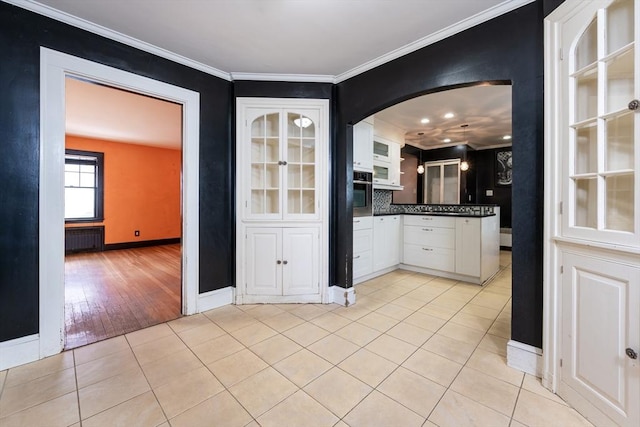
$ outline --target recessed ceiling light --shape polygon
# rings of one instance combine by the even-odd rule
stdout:
[[[451,141],[451,139],[449,138],[447,138],[442,141],[446,143],[452,142]]]
[[[420,122],[423,124],[426,124],[430,122],[431,121],[427,118],[422,118]]]
[[[444,116],[445,119],[449,119],[454,117],[455,116],[454,113],[450,112],[448,114],[447,112]]]
[[[506,135],[501,138],[504,140],[509,140],[511,139],[511,135]]]

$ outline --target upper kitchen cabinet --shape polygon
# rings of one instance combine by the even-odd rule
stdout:
[[[373,145],[374,131],[373,118],[371,117],[358,123],[353,126],[353,169],[357,171],[373,172]]]
[[[319,108],[307,108],[247,107],[240,112],[243,116],[238,148],[240,184],[244,190],[242,194],[244,201],[242,209],[244,219],[269,220],[308,220],[319,219],[321,176],[324,158],[321,154],[323,141],[320,126],[327,126],[320,122],[321,113]]]
[[[374,136],[373,149],[373,178],[374,188],[397,190],[402,190],[400,165],[401,160],[400,153],[401,149],[400,144],[382,137]]]

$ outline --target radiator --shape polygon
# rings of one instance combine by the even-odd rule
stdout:
[[[65,253],[84,252],[100,251],[104,250],[104,226],[92,226],[88,227],[79,227],[65,228]]]

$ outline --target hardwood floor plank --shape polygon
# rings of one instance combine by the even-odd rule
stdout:
[[[181,244],[159,246],[131,249],[67,255],[65,259],[65,348],[69,349],[101,340],[117,336],[180,317],[181,313]]]

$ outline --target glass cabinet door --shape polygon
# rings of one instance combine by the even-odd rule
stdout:
[[[251,136],[251,156],[250,211],[251,215],[280,214],[280,195],[281,191],[280,176],[281,163],[280,158],[280,113],[271,113],[258,116],[253,121],[250,128]]]
[[[316,214],[316,149],[317,139],[316,124],[311,118],[299,113],[287,112],[287,150],[286,163],[287,173],[287,194],[286,213],[291,215],[308,214]]]
[[[638,176],[638,136],[637,114],[631,101],[638,98],[638,71],[635,66],[637,53],[635,19],[634,0],[615,0],[606,8],[600,10],[578,39],[569,59],[570,94],[574,95],[569,107],[569,140],[567,158],[572,159],[568,166],[567,197],[570,207],[565,223],[565,234],[597,240],[615,241],[620,243],[631,242],[638,236]]]

